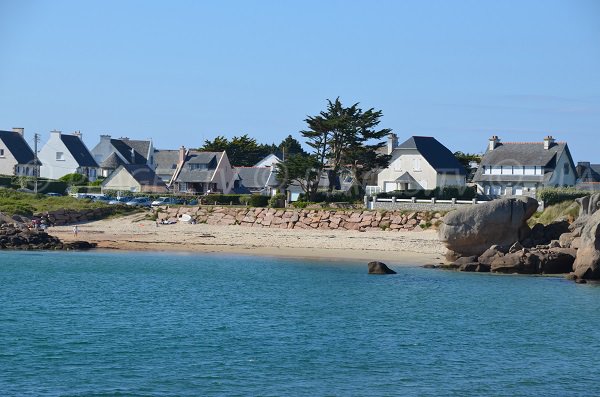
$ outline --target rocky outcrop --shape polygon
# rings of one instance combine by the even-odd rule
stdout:
[[[538,206],[537,199],[526,197],[493,200],[489,202],[462,208],[449,213],[443,218],[443,222],[439,229],[439,237],[449,250],[454,252],[461,256],[480,255],[493,245],[511,245],[515,242],[525,240],[529,235],[531,231],[527,224],[527,220],[534,214]]]
[[[257,208],[195,206],[177,206],[173,207],[161,207],[153,209],[159,221],[178,221],[183,214],[190,215],[194,222],[215,225],[238,225],[244,227],[296,229],[339,230],[358,231],[385,231],[389,232],[400,231],[420,231],[427,227],[437,225],[442,217],[442,213],[397,211],[339,210]]]
[[[581,238],[577,255],[573,268],[574,275],[578,278],[583,279],[600,279],[600,211],[596,211],[593,215],[590,216],[587,222],[581,231]]]
[[[42,231],[31,230],[21,223],[4,223],[0,225],[0,249],[25,250],[87,250],[95,247],[95,243],[90,243],[83,241],[75,241],[64,244],[61,240]]]
[[[396,274],[396,272],[388,267],[387,265],[381,262],[374,261],[368,263],[368,274],[383,275],[392,274]]]

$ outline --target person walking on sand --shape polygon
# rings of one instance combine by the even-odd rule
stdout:
[[[73,236],[76,237],[78,236],[78,227],[79,226],[75,225],[72,230],[73,230]]]

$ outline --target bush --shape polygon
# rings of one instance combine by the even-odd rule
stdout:
[[[477,196],[476,187],[452,186],[447,186],[443,187],[430,190],[421,190],[399,191],[377,193],[377,197],[382,198],[390,198],[395,197],[399,199],[409,199],[413,197],[420,199],[430,199],[434,197],[440,200],[449,200],[453,198],[461,200],[471,200]]]
[[[249,199],[248,204],[253,207],[267,207],[269,203],[269,198],[270,197],[257,194],[252,194]]]
[[[251,198],[251,195],[241,195],[239,199],[240,204],[246,206],[248,206]]]
[[[320,203],[343,202],[352,201],[354,197],[343,192],[334,192],[330,193],[326,192],[322,192],[320,191],[315,194],[314,200],[311,202]],[[298,198],[298,202],[299,201],[303,202],[310,201],[305,193],[301,193]]]
[[[543,201],[545,206],[553,205],[565,201],[572,201],[578,198],[590,195],[590,192],[580,190],[570,187],[566,188],[545,188],[538,190],[537,195],[538,200]]]
[[[71,193],[92,193],[97,194],[101,193],[101,187],[97,186],[73,186],[69,189]]]
[[[12,185],[12,177],[10,176],[6,176],[2,175],[1,177],[0,175],[0,186],[7,187],[11,187]]]
[[[0,204],[0,212],[7,214],[14,215],[18,215],[25,216],[29,217],[33,215],[35,209],[29,205],[23,204]]]
[[[210,194],[202,197],[202,203],[204,204],[211,205],[215,204],[222,205],[244,205],[240,202],[240,198],[244,195],[236,194]]]
[[[274,208],[283,208],[285,207],[286,195],[282,194],[276,194],[270,198],[268,203],[269,207]]]
[[[88,184],[89,182],[88,178],[84,175],[76,173],[71,173],[73,174],[68,174],[61,177],[59,180],[65,182],[70,185],[79,186],[83,186]]]
[[[304,201],[295,201],[297,202],[293,202],[292,204],[294,208],[303,209],[312,204],[316,204],[315,203]]]

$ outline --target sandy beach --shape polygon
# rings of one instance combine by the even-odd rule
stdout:
[[[151,251],[172,251],[218,253],[245,254],[267,256],[298,257],[333,260],[378,260],[396,264],[415,265],[440,262],[446,249],[438,240],[436,231],[388,232],[384,231],[358,232],[359,231],[277,229],[199,224],[177,224],[156,226],[155,222],[145,219],[138,214],[125,217],[91,222],[78,225],[78,237],[73,236],[72,226],[57,226],[49,229],[49,233],[58,237],[65,241],[84,240],[97,243],[99,248],[107,249]]]

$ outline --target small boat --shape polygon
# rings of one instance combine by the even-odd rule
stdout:
[[[179,219],[180,222],[185,223],[191,223],[192,219],[192,217],[191,216],[187,214],[183,214]]]

